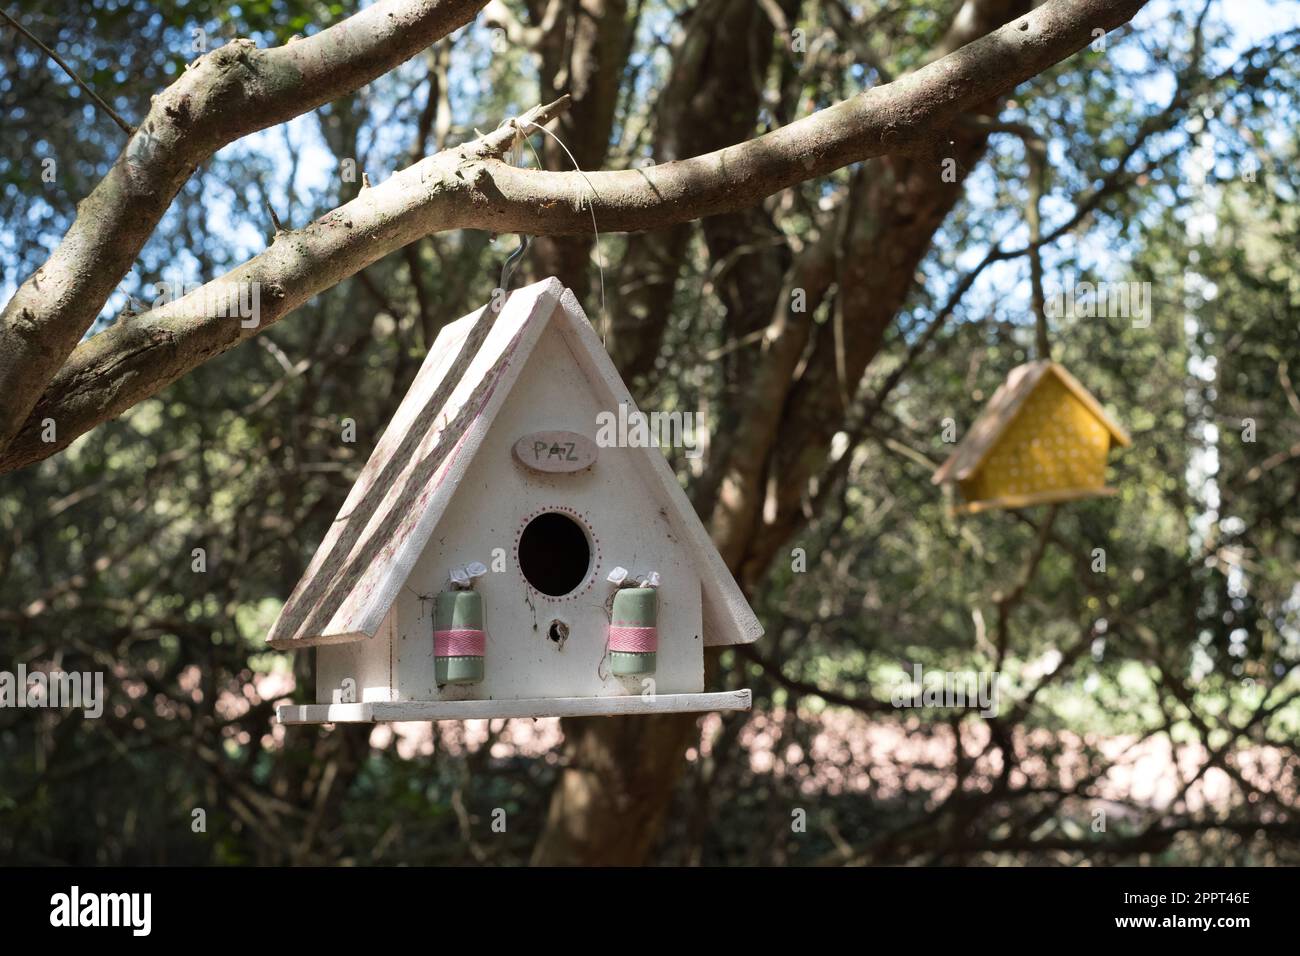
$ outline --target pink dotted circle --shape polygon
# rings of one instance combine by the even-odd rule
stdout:
[[[597,572],[601,565],[602,551],[600,540],[592,529],[589,514],[563,505],[549,505],[540,508],[526,515],[519,524],[515,535],[514,548],[515,565],[524,584],[534,596],[552,602],[567,602],[575,600],[591,591],[597,579]],[[558,596],[545,594],[534,587],[523,574],[520,562],[519,551],[520,542],[525,529],[534,519],[545,513],[560,513],[570,518],[582,528],[590,543],[591,549],[591,563],[585,583],[567,594]]]

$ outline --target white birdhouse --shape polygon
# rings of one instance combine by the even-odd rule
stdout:
[[[281,706],[281,722],[300,723],[661,713],[749,709],[749,690],[704,693],[703,648],[753,642],[763,631],[657,446],[602,438],[597,422],[636,413],[630,395],[572,293],[554,277],[513,293],[496,313],[488,306],[444,328],[306,571],[273,626],[267,642],[276,649],[316,648],[317,704]]]

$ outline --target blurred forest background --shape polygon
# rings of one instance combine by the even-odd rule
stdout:
[[[1122,29],[956,126],[938,155],[880,157],[776,195],[756,208],[654,233],[534,241],[517,282],[554,274],[578,291],[643,408],[704,411],[714,435],[703,462],[673,461],[768,630],[761,642],[716,660],[715,686],[754,688],[754,713],[671,720],[540,721],[288,729],[273,724],[274,704],[310,689],[311,656],[267,652],[262,641],[441,326],[485,303],[517,238],[464,231],[431,236],[378,263],[49,460],[0,478],[0,668],[105,670],[110,701],[99,721],[71,712],[0,711],[0,863],[432,863],[621,862],[728,864],[1300,863],[1300,266],[1299,12],[1293,2],[1154,2]],[[273,229],[266,206],[297,227],[414,160],[567,91],[575,102],[555,129],[584,170],[682,158],[749,138],[911,70],[1028,8],[1012,0],[510,0],[357,94],[226,148],[193,175],[96,328],[125,320],[157,281],[208,281],[264,247]],[[947,454],[945,419],[965,429],[1012,367],[1032,357],[1031,250],[1039,251],[1047,293],[1084,281],[1151,283],[1150,326],[1123,317],[1061,318],[1051,325],[1054,354],[1127,426],[1135,442],[1111,461],[1117,497],[954,520],[929,475]],[[4,6],[130,121],[196,56],[195,41],[281,43],[346,17],[352,5],[294,0],[21,0]],[[44,258],[123,144],[122,132],[28,41],[0,23],[0,294],[5,298]],[[920,663],[926,670],[999,671],[1004,687],[999,715],[893,707],[892,692]],[[539,134],[520,162],[567,170],[569,157]],[[340,441],[341,419],[356,420],[356,443]],[[494,808],[507,810],[506,833],[490,828]],[[770,341],[774,315],[794,334]]]

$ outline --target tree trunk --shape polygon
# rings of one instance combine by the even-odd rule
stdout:
[[[630,26],[626,0],[572,0],[570,14],[558,17],[554,27],[541,41],[543,100],[547,102],[567,93],[572,104],[559,120],[555,138],[546,135],[540,152],[548,170],[571,170],[575,163],[582,170],[598,170],[605,164],[627,55],[631,48]],[[534,262],[537,277],[556,276],[589,308],[588,291],[592,272],[590,264],[593,236],[540,237],[535,245]]]
[[[779,548],[807,521],[801,495],[825,461],[831,438],[844,422],[846,396],[852,395],[914,283],[915,272],[985,149],[986,135],[964,131],[952,134],[942,156],[888,157],[860,166],[850,187],[847,214],[822,228],[838,245],[830,250],[838,292],[833,305],[841,332],[837,341],[830,323],[814,328],[809,313],[794,347],[769,347],[759,358],[776,364],[776,374],[765,376],[755,367],[723,369],[726,376],[752,379],[777,391],[763,402],[746,402],[720,430],[723,437],[710,470],[718,474],[695,499],[696,508],[711,518],[715,543],[747,593],[758,584]],[[564,720],[566,764],[553,794],[546,827],[532,860],[537,864],[632,865],[647,861],[675,791],[686,749],[698,740],[698,715]],[[811,278],[815,303],[826,293],[828,242],[814,242],[803,257],[792,261],[785,247],[770,242],[777,229],[762,207],[706,220],[705,235],[715,263],[734,256],[736,271],[718,284],[733,339],[769,326],[768,339],[787,326],[785,289]],[[738,77],[766,74],[772,47],[772,23],[761,13],[749,24],[766,35],[752,43],[726,43],[730,57],[700,55],[698,62],[719,69],[729,78],[730,104],[722,113],[737,128],[727,133],[740,139],[744,121],[752,125],[759,100]],[[969,0],[943,44],[958,46],[1000,25],[1026,7],[1024,0]],[[771,470],[781,475],[774,514],[759,518]],[[811,340],[807,362],[818,370],[795,378],[785,370]],[[623,370],[646,368],[646,355],[632,360],[613,348]],[[954,160],[956,176],[942,176],[942,158]],[[741,69],[733,57],[762,49]],[[718,100],[699,98],[694,105],[719,111]],[[701,8],[716,15],[728,8],[727,0]]]
[[[533,863],[545,865],[637,865],[646,862],[660,831],[682,768],[687,747],[698,739],[698,714],[643,717],[571,718],[564,719],[566,765],[552,795],[545,830],[534,851]]]
[[[564,719],[566,766],[552,796],[546,828],[534,852],[534,863],[634,865],[647,860],[683,768],[686,748],[698,738],[698,714],[636,717]],[[687,157],[744,141],[753,132],[775,39],[772,21],[752,0],[708,0],[697,9],[674,59],[673,72],[657,112],[655,159],[660,162]],[[640,280],[617,299],[611,350],[625,377],[639,376],[652,370],[691,229],[684,226],[632,236],[619,274]],[[776,231],[760,207],[705,220],[705,230],[713,257],[722,258],[743,245],[751,229],[766,223],[768,231]],[[763,271],[746,261],[727,285],[729,325],[752,324],[755,307],[766,319],[771,303],[754,306],[751,300],[763,298],[751,279]],[[769,247],[758,252],[757,259],[778,259],[784,250]],[[778,285],[784,268],[778,263],[774,274]]]

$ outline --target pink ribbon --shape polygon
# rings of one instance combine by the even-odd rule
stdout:
[[[657,626],[627,626],[615,623],[609,627],[609,647],[611,651],[640,653],[657,651],[658,643]]]
[[[486,637],[484,630],[472,629],[452,629],[450,630],[434,630],[434,648],[436,657],[463,656],[484,656]]]

